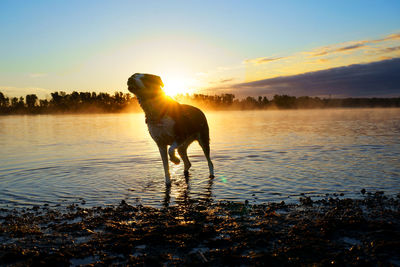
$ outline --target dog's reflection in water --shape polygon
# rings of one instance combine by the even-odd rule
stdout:
[[[195,202],[201,204],[208,206],[212,201],[212,189],[214,181],[214,177],[209,177],[208,180],[207,185],[204,189],[203,193],[199,194],[199,196],[194,199],[191,198],[191,187],[189,179],[186,175],[185,178],[185,182],[177,184],[178,188],[177,189],[177,195],[174,202],[180,207],[185,210],[189,210]],[[171,203],[171,186],[165,186],[165,192],[163,204],[163,208],[168,208]]]

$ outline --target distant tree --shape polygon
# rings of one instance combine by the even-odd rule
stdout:
[[[17,104],[19,109],[23,109],[25,106],[24,98],[21,96],[19,99],[18,104]]]
[[[27,106],[29,109],[33,109],[36,105],[38,98],[36,95],[37,94],[28,94],[30,95],[26,95],[26,102]]]
[[[273,101],[277,107],[285,109],[294,108],[296,108],[296,97],[292,96],[284,95],[274,95]]]
[[[258,103],[254,97],[249,96],[246,98],[246,102],[250,104],[254,104]]]
[[[18,104],[18,98],[17,97],[13,97],[11,100],[11,104],[12,108],[16,108]]]
[[[232,105],[233,101],[235,97],[235,95],[233,94],[223,94],[222,97],[222,102],[226,105]]]
[[[40,108],[44,109],[48,108],[49,104],[49,101],[47,99],[41,100],[43,99],[39,100],[39,104]]]
[[[70,96],[70,101],[75,104],[80,104],[81,100],[80,98],[80,94],[78,92],[74,91],[73,91]]]
[[[1,91],[0,94],[0,107],[1,107],[5,108],[9,106],[9,98],[5,97],[5,96]]]
[[[19,114],[27,112],[25,110],[25,106],[24,99],[23,97],[17,98],[18,97],[13,97],[11,100],[11,105],[9,111],[11,113],[15,113]]]
[[[128,93],[116,92],[112,95],[107,93],[85,92],[79,92],[75,91],[69,94],[65,92],[61,91],[51,93],[51,100],[40,99],[34,94],[30,94],[26,95],[25,102],[23,97],[18,98],[14,97],[10,99],[0,92],[0,114],[52,113],[65,112],[72,113],[103,112],[140,111],[137,98]],[[259,96],[256,98],[249,96],[243,99],[235,99],[235,94],[207,95],[203,94],[185,95],[182,94],[177,97],[179,102],[186,102],[206,108],[215,109],[263,109],[271,107],[275,107],[284,109],[311,108],[359,107],[400,107],[400,98],[351,98],[335,99],[333,98],[323,99],[305,96],[297,97],[285,95],[275,95],[271,101],[265,96]]]
[[[267,97],[265,96],[264,96],[262,101],[263,105],[264,106],[268,105],[269,101]]]
[[[54,104],[59,105],[57,104],[61,103],[62,98],[59,94],[58,92],[53,92],[55,93],[51,93],[52,100],[51,100]]]

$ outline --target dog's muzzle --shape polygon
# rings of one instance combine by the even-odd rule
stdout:
[[[136,80],[134,76],[132,76],[128,79],[127,83],[128,87],[128,89],[130,92],[135,93],[137,85],[136,87]]]
[[[128,80],[127,84],[128,86],[128,90],[133,93],[136,94],[137,91],[141,89],[144,89],[145,87],[144,83],[143,83],[142,79],[144,75],[136,73],[137,74],[132,75]]]

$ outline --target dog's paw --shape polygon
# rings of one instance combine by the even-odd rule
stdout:
[[[179,158],[175,157],[170,157],[170,161],[177,165],[181,162],[180,161]]]

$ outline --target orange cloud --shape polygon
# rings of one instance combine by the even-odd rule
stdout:
[[[336,48],[329,48],[325,49],[321,52],[311,53],[311,55],[315,57],[320,56],[322,56],[334,53],[343,52],[347,51],[354,50],[366,47],[368,42],[366,41],[361,41],[351,45],[347,45],[342,47]]]
[[[364,64],[379,61],[385,59],[400,58],[400,33],[387,35],[380,38],[375,38],[368,40],[357,40],[333,44],[322,47],[316,47],[307,51],[299,51],[295,53],[284,56],[269,56],[253,58],[243,60],[241,65],[236,65],[235,68],[228,68],[218,69],[218,75],[207,76],[208,81],[203,84],[208,84],[210,89],[216,85],[220,86],[219,90],[223,87],[229,87],[233,81],[222,81],[228,77],[235,77],[234,82],[238,81],[249,82],[270,78],[279,77],[329,69],[356,64]]]
[[[267,62],[276,61],[284,58],[286,57],[277,57],[273,58],[269,57],[259,57],[261,58],[249,59],[245,60],[244,63],[248,63],[257,65],[262,64],[269,63]]]
[[[334,53],[346,52],[349,51],[356,50],[364,48],[370,48],[371,43],[372,44],[381,43],[394,40],[400,40],[400,34],[391,34],[381,39],[367,40],[363,40],[349,43],[339,44],[334,45],[321,48],[319,48],[311,52],[305,53],[309,54],[314,57],[323,56]],[[385,52],[394,52],[389,50]]]
[[[378,39],[374,41],[376,42],[386,41],[393,40],[400,40],[400,33],[396,33],[398,34],[393,34],[389,35],[382,39]]]
[[[400,51],[400,46],[395,46],[397,47],[391,47],[385,48],[381,50],[380,51],[380,52],[385,53],[389,53],[397,51]]]

